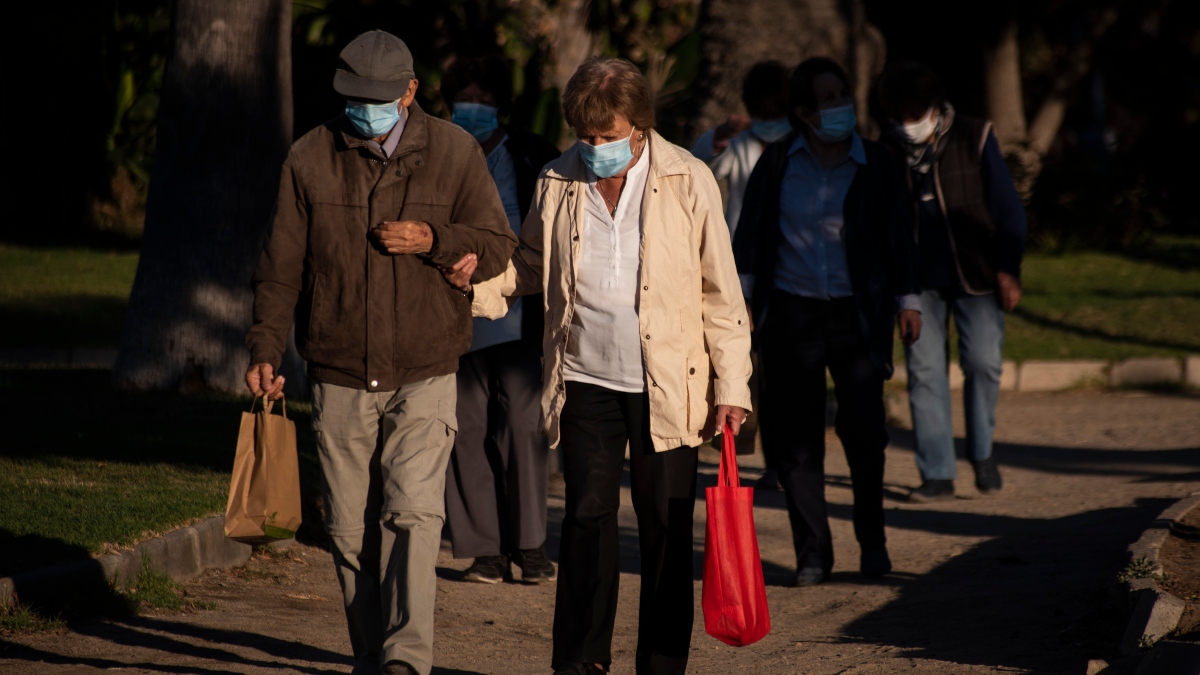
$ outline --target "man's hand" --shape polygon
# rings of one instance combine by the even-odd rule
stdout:
[[[751,120],[745,116],[734,114],[728,117],[726,121],[715,129],[713,139],[713,148],[715,154],[721,152],[726,148],[733,137],[745,130],[751,126]]]
[[[746,312],[750,331],[753,332],[755,329],[753,318],[753,313],[751,304],[748,300],[746,303]]]
[[[912,309],[905,309],[900,312],[898,318],[899,330],[903,344],[906,346],[910,346],[916,342],[920,336],[922,325],[921,313]]]
[[[401,221],[399,222],[384,222],[376,229],[371,231],[370,235],[387,253],[395,255],[426,253],[431,251],[434,242],[432,229],[427,223],[415,221]]]
[[[461,258],[452,268],[442,268],[442,273],[447,282],[464,294],[472,292],[471,279],[478,265],[478,260],[476,254],[468,254]]]
[[[286,377],[274,375],[273,365],[266,363],[252,364],[245,375],[246,384],[255,397],[267,396],[269,401],[274,401],[283,397],[283,389]]]
[[[1018,304],[1022,295],[1022,289],[1020,280],[1015,276],[1005,272],[997,272],[996,278],[997,284],[997,299],[1001,306],[1006,311],[1012,311]]]
[[[748,415],[748,411],[740,407],[725,405],[718,405],[716,409],[715,420],[715,433],[719,434],[723,433],[725,425],[729,425],[734,436],[738,435],[742,424]]]

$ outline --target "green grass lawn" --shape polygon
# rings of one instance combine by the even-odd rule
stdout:
[[[1005,358],[1020,361],[1032,359],[1091,359],[1114,360],[1145,356],[1179,356],[1200,354],[1200,264],[1192,264],[1189,251],[1200,251],[1200,240],[1176,240],[1173,247],[1174,256],[1139,257],[1102,253],[1078,253],[1063,255],[1031,254],[1026,257],[1023,272],[1024,296],[1018,308],[1006,318]],[[895,358],[903,359],[903,349],[897,344]]]
[[[134,278],[138,257],[136,252],[103,252],[81,249],[33,249],[0,244],[0,327],[0,347],[115,347],[119,340],[127,300]]]
[[[1014,360],[1091,358],[1113,360],[1139,356],[1178,356],[1200,352],[1200,238],[1173,238],[1156,250],[1159,255],[1143,258],[1104,253],[1080,253],[1058,256],[1042,254],[1027,255],[1024,271],[1025,296],[1019,308],[1008,318],[1005,357]],[[115,347],[118,343],[127,298],[137,266],[137,253],[21,248],[0,243],[0,347]]]
[[[108,371],[92,370],[0,370],[0,406],[8,423],[0,448],[0,552],[0,577],[56,563],[108,552],[224,510],[241,414],[249,403],[231,397],[120,393],[110,391]],[[308,526],[315,525],[316,460],[307,406],[291,404],[289,411],[298,427]]]

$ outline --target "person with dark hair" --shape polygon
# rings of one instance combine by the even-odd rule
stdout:
[[[504,275],[473,286],[476,315],[503,315],[508,297],[545,292],[543,422],[552,446],[562,445],[566,496],[554,623],[552,665],[558,675],[587,675],[609,671],[620,574],[618,514],[626,451],[642,561],[636,673],[682,675],[687,669],[694,616],[693,527],[699,444],[727,423],[736,436],[751,404],[748,390],[750,334],[717,185],[708,167],[654,132],[655,110],[647,80],[630,61],[596,56],[584,62],[567,82],[562,110],[579,141],[543,170],[517,248]],[[462,289],[470,287],[468,280],[451,273],[451,283]]]
[[[759,62],[752,66],[743,81],[742,100],[749,118],[736,114],[730,115],[725,122],[702,135],[692,146],[692,155],[708,164],[718,181],[728,181],[725,196],[725,215],[732,239],[736,232],[747,181],[766,146],[791,132],[786,113],[786,95],[788,71],[782,63],[772,60]],[[739,454],[754,454],[757,429],[758,413],[751,413],[737,443]],[[754,370],[750,383],[753,405],[759,409],[758,359],[757,349],[752,353]],[[778,480],[773,469],[769,468],[756,485],[761,489],[779,489]]]
[[[725,213],[732,237],[735,233],[741,211],[746,184],[766,145],[780,139],[791,131],[786,109],[787,69],[779,61],[763,61],[753,65],[743,81],[742,100],[749,117],[738,114],[730,115],[725,122],[702,135],[693,145],[692,154],[709,165],[718,181],[728,180],[728,187]]]
[[[915,219],[919,263],[920,305],[927,322],[925,339],[905,348],[908,388],[916,442],[916,457],[923,483],[909,494],[912,501],[923,502],[954,498],[956,467],[948,372],[948,325],[952,314],[958,333],[958,351],[963,372],[967,454],[974,468],[976,489],[987,494],[1003,488],[992,446],[996,406],[1003,363],[1004,312],[1015,308],[1021,297],[1020,275],[1026,229],[1024,207],[1013,183],[990,122],[959,116],[945,97],[938,76],[925,65],[909,62],[890,64],[878,82],[879,97],[891,126],[882,139],[891,148],[905,179],[908,209]]]
[[[850,468],[854,496],[853,523],[861,549],[860,570],[868,578],[892,571],[884,534],[883,492],[886,434],[883,383],[891,377],[894,326],[898,323],[904,344],[916,342],[921,331],[910,224],[894,162],[886,148],[855,133],[857,118],[848,78],[836,61],[814,57],[797,66],[789,81],[787,110],[794,132],[767,147],[750,179],[734,245],[738,269],[761,349],[763,392],[761,431],[767,463],[777,469],[785,493],[797,561],[796,586],[819,584],[828,579],[835,561],[824,493],[826,368],[832,376],[838,405],[835,426]]]
[[[545,553],[549,449],[538,428],[541,379],[542,298],[538,296],[517,300],[504,318],[493,321],[475,318],[471,350],[460,359],[457,377],[457,413],[459,429],[447,471],[446,495],[447,523],[455,558],[474,558],[463,579],[474,582],[497,583],[512,578],[511,567],[515,562],[525,583],[554,581],[557,572]],[[502,57],[460,58],[450,66],[442,80],[442,94],[453,113],[452,120],[479,141],[512,230],[518,234],[533,197],[537,177],[545,164],[560,156],[556,148],[534,133],[499,123],[511,105],[510,70]]]

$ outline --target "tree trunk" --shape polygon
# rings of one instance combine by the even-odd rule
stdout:
[[[992,122],[995,134],[1003,152],[1009,159],[1010,170],[1017,190],[1026,201],[1030,198],[1034,184],[1042,166],[1042,154],[1030,147],[1023,97],[1017,19],[1010,18],[994,43],[983,49],[985,98],[988,117]]]
[[[743,78],[754,63],[775,58],[790,68],[812,56],[828,56],[840,62],[851,77],[862,130],[869,136],[875,131],[867,113],[870,87],[884,65],[886,47],[881,33],[866,20],[862,0],[764,0],[748,3],[737,0],[703,0],[699,28],[703,38],[701,75],[697,80],[697,95],[700,101],[699,111],[691,126],[691,136],[696,136],[721,122],[732,112],[745,112],[740,98]]]
[[[142,253],[131,295],[113,381],[121,389],[244,392],[243,376],[250,357],[243,341],[252,319],[251,279],[277,193],[280,167],[291,143],[293,123],[290,48],[291,1],[287,0],[175,0],[173,11],[172,39],[158,117],[157,142],[148,199]]]
[[[1008,158],[1015,185],[1023,197],[1028,201],[1044,160],[1061,128],[1071,93],[1090,69],[1094,46],[1117,20],[1119,14],[1114,7],[1108,7],[1099,13],[1088,34],[1067,55],[1050,90],[1039,106],[1031,121],[1027,123],[1023,99],[1017,19],[1009,20],[997,41],[984,49],[984,71],[987,111],[1002,149]]]
[[[547,8],[552,28],[548,36],[552,67],[547,69],[547,81],[542,85],[555,87],[560,97],[565,92],[566,84],[577,69],[586,59],[596,54],[597,46],[596,36],[589,30],[588,23],[591,10],[591,0],[562,0],[555,6]],[[563,121],[560,139],[553,139],[562,150],[574,142],[574,135]]]
[[[1028,144],[1028,137],[1023,98],[1017,23],[1016,18],[1009,20],[995,44],[984,49],[984,75],[986,104],[989,118],[993,123],[997,139],[1006,150],[1014,144]]]
[[[1068,53],[1066,60],[1052,87],[1029,125],[1029,141],[1033,150],[1043,156],[1048,152],[1062,125],[1066,112],[1069,95],[1090,70],[1095,43],[1101,39],[1118,18],[1118,11],[1114,8],[1108,7],[1099,14],[1088,35]]]

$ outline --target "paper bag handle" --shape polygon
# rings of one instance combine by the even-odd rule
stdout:
[[[253,415],[254,411],[255,405],[260,399],[264,401],[263,408],[269,414],[271,409],[273,408],[273,404],[269,404],[265,395],[261,397],[256,397],[252,400],[252,404],[249,412]],[[286,399],[282,395],[280,399],[281,403],[282,414],[285,420],[287,419],[286,406]]]

